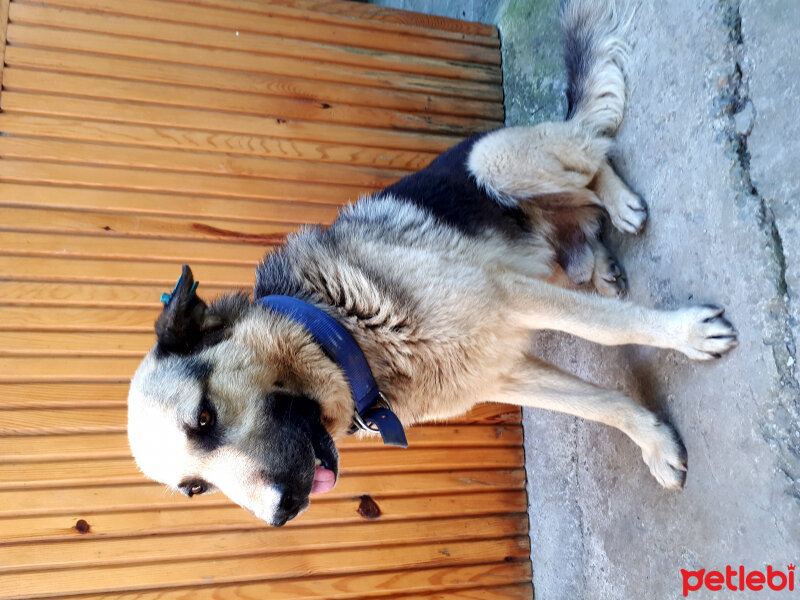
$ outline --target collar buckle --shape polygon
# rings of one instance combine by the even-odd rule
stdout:
[[[364,420],[359,412],[358,407],[354,407],[353,424],[357,430],[381,433],[377,425],[373,423],[370,425]],[[382,392],[378,392],[378,398],[375,403],[375,406],[387,409],[387,410],[394,412],[391,404]]]
[[[378,398],[372,405],[366,408],[361,413],[357,408],[354,412],[352,431],[359,430],[373,432],[380,434],[384,444],[406,448],[408,444],[402,424],[392,409],[391,405],[382,393],[378,392]]]

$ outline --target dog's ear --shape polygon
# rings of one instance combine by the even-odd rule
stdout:
[[[209,313],[207,305],[195,294],[196,286],[192,272],[188,265],[183,265],[182,273],[172,293],[163,295],[164,309],[155,324],[159,350],[164,353],[188,354],[201,346],[204,336],[223,327],[223,321],[219,316]]]

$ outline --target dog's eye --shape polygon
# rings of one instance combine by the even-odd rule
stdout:
[[[213,424],[214,420],[214,416],[211,412],[207,410],[203,410],[200,414],[198,418],[198,427],[201,431],[205,431],[211,428]]]
[[[195,495],[202,494],[206,489],[203,483],[198,482],[192,485],[189,489],[189,495],[190,497]]]

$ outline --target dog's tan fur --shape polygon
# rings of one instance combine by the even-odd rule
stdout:
[[[560,411],[620,428],[641,448],[644,460],[661,486],[680,487],[685,479],[685,455],[671,427],[621,393],[597,388],[528,355],[531,330],[560,330],[604,345],[641,344],[677,350],[699,361],[716,357],[736,346],[736,332],[716,307],[698,306],[669,311],[644,308],[617,298],[625,289],[624,274],[599,237],[599,220],[604,210],[615,227],[630,234],[641,232],[647,216],[646,205],[616,174],[605,157],[623,116],[625,43],[620,36],[620,20],[606,2],[567,4],[563,18],[596,30],[576,29],[587,43],[589,60],[568,121],[499,130],[476,141],[466,163],[476,182],[500,205],[522,212],[532,227],[522,244],[490,230],[468,236],[432,217],[424,208],[388,195],[372,197],[344,210],[336,225],[335,243],[321,243],[319,230],[307,229],[289,239],[290,258],[281,267],[317,305],[337,319],[350,332],[366,356],[378,384],[405,426],[461,415],[479,402],[496,401]],[[188,382],[168,390],[167,380],[182,378],[173,358],[157,359],[157,350],[143,362],[131,386],[129,430],[132,448],[143,472],[176,488],[187,477],[200,476],[267,521],[272,521],[280,493],[260,489],[271,476],[253,456],[264,456],[264,421],[256,409],[264,396],[283,389],[318,401],[326,431],[336,440],[346,435],[352,424],[353,406],[348,382],[301,326],[251,304],[232,323],[224,339],[191,355],[215,367],[207,382],[226,428],[226,444],[207,454],[180,440],[164,444],[159,438],[185,439],[181,424],[190,419],[199,395]],[[555,280],[570,285],[592,283],[601,296],[554,285]]]

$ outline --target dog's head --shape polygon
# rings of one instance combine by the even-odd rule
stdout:
[[[156,323],[157,342],[137,370],[130,387],[128,433],[132,453],[144,474],[190,496],[219,490],[269,524],[280,526],[309,506],[309,494],[327,492],[334,486],[338,473],[338,455],[333,439],[345,433],[352,408],[348,385],[334,365],[301,328],[253,303],[244,295],[225,296],[208,306],[195,294],[191,270],[187,266]]]

